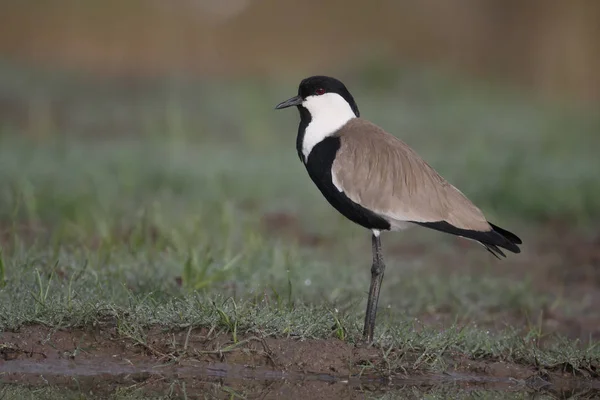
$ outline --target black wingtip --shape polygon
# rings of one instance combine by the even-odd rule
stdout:
[[[493,230],[488,233],[488,237],[495,236],[494,244],[505,249],[517,254],[521,252],[521,250],[517,245],[522,244],[522,240],[517,236],[511,232],[501,228],[491,223],[489,223]]]
[[[483,245],[486,249],[489,252],[495,257],[500,260],[502,258],[500,257],[506,258],[506,256],[496,245],[492,245],[484,244]]]
[[[415,222],[416,224],[433,229],[463,237],[477,241],[481,244],[492,254],[499,259],[506,256],[500,248],[507,250],[514,253],[520,253],[521,251],[517,244],[522,244],[521,239],[511,232],[498,227],[490,223],[492,230],[486,231],[478,231],[458,228],[444,221],[438,222]]]
[[[522,240],[517,236],[511,232],[503,229],[491,223],[489,223],[491,227],[492,226],[493,230],[497,232],[506,238],[510,241],[515,244],[522,244]]]

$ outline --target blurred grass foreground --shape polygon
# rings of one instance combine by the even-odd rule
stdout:
[[[378,341],[399,351],[420,352],[414,368],[446,368],[449,354],[475,359],[511,361],[536,368],[597,376],[600,360],[597,342],[600,331],[600,219],[598,79],[598,2],[531,2],[467,1],[379,2],[379,7],[347,7],[345,2],[230,1],[150,1],[56,1],[39,3],[5,0],[0,13],[0,233],[0,331],[17,330],[31,323],[61,328],[117,325],[118,334],[143,344],[150,326],[173,329],[212,328],[234,335],[259,334],[299,338],[333,338],[349,343],[358,338],[369,274],[370,252],[368,234],[333,211],[307,177],[294,149],[297,115],[273,112],[273,105],[295,93],[299,79],[317,72],[339,76],[354,94],[363,115],[403,139],[484,210],[489,219],[521,235],[525,244],[523,253],[498,263],[477,246],[423,229],[383,237],[389,266],[382,291]],[[400,355],[391,369],[401,372],[406,362]]]

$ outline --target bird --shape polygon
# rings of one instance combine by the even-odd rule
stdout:
[[[385,269],[380,236],[383,231],[399,231],[415,225],[466,238],[477,242],[497,258],[507,257],[501,249],[520,254],[521,239],[516,235],[489,222],[481,211],[460,191],[439,174],[405,142],[371,122],[362,118],[353,96],[341,81],[333,77],[316,75],[304,79],[299,83],[297,95],[276,105],[275,110],[296,106],[299,112],[300,119],[296,141],[297,152],[311,179],[328,202],[347,219],[371,231],[372,256],[371,277],[363,330],[363,340],[369,343],[373,342],[378,301]]]

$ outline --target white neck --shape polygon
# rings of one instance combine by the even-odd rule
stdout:
[[[315,145],[333,134],[343,126],[350,120],[357,117],[349,104],[343,97],[336,93],[326,93],[319,96],[310,96],[306,98],[302,104],[311,113],[311,121],[305,129],[302,146],[302,152],[304,156],[304,161],[306,162],[310,153]]]

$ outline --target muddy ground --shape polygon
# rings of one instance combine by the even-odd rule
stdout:
[[[396,388],[429,391],[439,386],[450,384],[463,388],[510,391],[543,391],[563,398],[574,394],[594,396],[600,393],[600,377],[577,377],[568,372],[548,371],[501,362],[467,360],[456,354],[449,360],[454,366],[443,374],[424,374],[416,370],[392,371],[387,369],[382,349],[333,340],[306,340],[253,336],[240,337],[236,345],[229,334],[199,329],[170,332],[156,328],[151,330],[145,343],[122,338],[114,326],[91,329],[55,330],[47,327],[33,325],[24,327],[17,332],[0,333],[0,379],[3,384],[18,383],[36,387],[50,384],[84,391],[97,396],[107,395],[122,387],[148,394],[165,392],[193,394],[211,393],[218,397],[228,397],[233,393],[249,398],[298,398],[309,394],[311,399],[362,398],[367,393],[382,393]],[[416,355],[405,354],[407,360]]]
[[[473,361],[459,354],[448,355],[447,363],[450,367],[444,374],[423,373],[418,369],[390,370],[383,349],[356,345],[335,339],[309,340],[255,336],[239,337],[236,344],[228,333],[194,329],[171,331],[158,327],[151,329],[146,341],[122,337],[113,321],[100,327],[66,330],[57,330],[41,325],[24,326],[18,332],[0,332],[0,382],[4,384],[17,383],[36,387],[50,384],[103,396],[125,388],[143,393],[210,394],[217,398],[228,397],[233,393],[249,398],[363,398],[366,393],[383,393],[393,390],[408,390],[412,393],[425,393],[450,385],[461,389],[541,392],[565,399],[576,394],[588,399],[600,395],[600,376],[592,374],[581,375],[558,368],[552,371],[492,360]],[[566,229],[563,224],[554,222],[543,227],[532,244],[533,250],[502,264],[493,274],[519,277],[525,267],[533,275],[535,289],[549,294],[560,292],[565,298],[590,303],[576,315],[552,309],[544,310],[542,320],[544,332],[561,334],[587,342],[600,334],[600,311],[593,304],[600,304],[600,235],[588,230]],[[327,245],[327,239],[312,236],[302,230],[293,216],[267,215],[263,224],[274,234],[288,236],[316,248]],[[432,254],[444,258],[443,269],[471,268],[458,261],[465,243],[459,239],[452,242],[453,254]],[[414,246],[391,245],[389,251],[408,257],[424,257],[424,250]],[[452,315],[439,314],[419,316],[424,324],[453,323]],[[413,365],[418,354],[403,354],[403,365]],[[525,324],[525,316],[511,316],[516,326]]]

